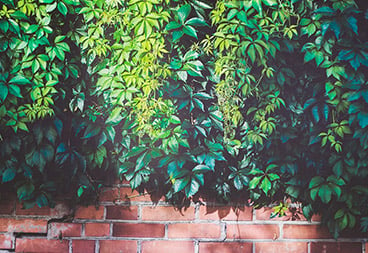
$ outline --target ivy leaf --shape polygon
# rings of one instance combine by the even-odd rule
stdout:
[[[5,170],[2,174],[2,182],[5,183],[10,181],[14,179],[16,175],[16,169],[14,168],[9,168]]]
[[[198,39],[197,32],[192,26],[186,25],[183,28],[183,32],[188,35],[197,39]]]
[[[57,7],[59,11],[62,15],[66,16],[66,15],[68,12],[67,6],[62,2],[58,2],[57,5]]]
[[[199,26],[208,26],[206,22],[202,19],[198,18],[194,17],[196,18],[192,18],[186,21],[185,23],[186,25]]]
[[[328,203],[331,201],[332,194],[332,190],[330,188],[327,184],[323,184],[319,189],[318,194],[319,197],[321,198],[322,202],[327,204]]]
[[[260,177],[254,177],[249,183],[249,187],[250,189],[254,189],[259,185],[260,181],[262,178],[262,176],[258,176]]]
[[[183,25],[181,24],[180,24],[174,21],[172,21],[167,24],[165,29],[169,31],[170,30],[176,29],[181,27]]]
[[[36,201],[37,204],[40,208],[48,205],[49,203],[48,199],[47,198],[44,194],[41,194],[37,196]]]
[[[31,183],[26,183],[22,185],[17,189],[17,195],[20,200],[25,200],[29,199],[29,198],[33,193],[35,188],[33,184]]]
[[[12,78],[11,79],[9,82],[9,84],[16,84],[21,85],[32,84],[32,82],[23,76],[18,75],[16,76],[15,76]]]
[[[189,176],[186,177],[178,179],[175,179],[173,186],[174,191],[177,192],[181,191],[183,189],[189,184],[190,178]]]
[[[191,181],[190,185],[187,186],[185,190],[186,196],[189,197],[193,196],[195,194],[199,191],[200,185],[198,181],[193,178]]]
[[[215,170],[211,168],[208,166],[202,165],[199,165],[195,166],[192,170],[192,172],[197,173],[201,173],[209,171],[213,171]]]
[[[21,95],[21,91],[19,86],[12,84],[10,84],[9,87],[9,93],[19,98],[20,98],[24,97]]]
[[[188,4],[184,4],[186,5],[181,6],[178,11],[177,13],[179,18],[180,23],[183,24],[185,23],[185,21],[188,17],[191,11],[191,6]]]
[[[261,188],[264,192],[267,195],[269,191],[270,189],[271,191],[272,185],[272,184],[270,180],[269,181],[268,177],[264,177],[264,178],[261,183]]]
[[[252,7],[257,10],[258,13],[261,14],[262,14],[262,0],[252,0]]]
[[[2,83],[0,83],[0,99],[2,102],[5,101],[6,98],[8,94],[8,87]]]

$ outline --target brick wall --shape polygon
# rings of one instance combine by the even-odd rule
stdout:
[[[44,208],[36,208],[25,210],[17,203],[11,200],[0,204],[0,252],[78,252],[104,252],[181,253],[193,252],[198,253],[214,252],[225,253],[254,253],[289,252],[304,253],[329,253],[344,252],[348,253],[363,252],[368,248],[368,236],[359,234],[346,236],[335,242],[326,229],[320,227],[318,217],[314,217],[310,223],[301,216],[295,221],[289,213],[286,217],[269,220],[271,209],[254,210],[250,207],[233,208],[226,206],[218,206],[208,203],[192,205],[185,210],[179,211],[162,201],[153,204],[149,196],[139,196],[125,185],[104,189],[99,206],[79,207],[74,212],[64,203],[59,203],[54,209]]]

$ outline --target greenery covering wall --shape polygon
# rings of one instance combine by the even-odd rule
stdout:
[[[287,207],[286,198],[302,203],[304,215],[308,218],[319,212],[335,236],[342,230],[368,227],[368,29],[368,13],[365,1],[341,0],[312,1],[308,0],[185,1],[173,0],[0,0],[0,168],[2,192],[14,191],[26,207],[52,205],[54,197],[72,191],[77,201],[93,200],[105,178],[115,174],[130,181],[131,188],[163,196],[180,207],[198,195],[215,197],[220,202],[251,199],[256,207],[276,203],[275,214],[282,215]]]

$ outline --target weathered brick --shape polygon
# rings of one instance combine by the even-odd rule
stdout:
[[[311,245],[311,251],[312,253],[316,252],[331,253],[359,253],[363,252],[362,249],[362,243],[358,242],[312,242]]]
[[[34,207],[26,209],[24,209],[20,203],[17,203],[16,206],[16,215],[20,215],[39,216],[49,216],[51,212],[51,209],[48,207],[43,207],[41,208],[36,205]]]
[[[126,253],[124,252],[130,253],[130,252],[134,253],[137,252],[137,242],[135,241],[130,241],[110,240],[101,240],[100,243],[100,253],[105,253],[122,252]]]
[[[181,210],[174,209],[174,207],[168,206],[144,206],[142,209],[142,218],[143,220],[152,221],[176,221],[180,220],[184,221],[185,220],[189,221],[190,220],[194,220],[195,216],[195,208],[191,206],[184,210],[185,209]]]
[[[72,223],[50,223],[49,226],[48,234],[49,238],[54,238],[73,237],[79,237],[81,236],[82,224]]]
[[[55,207],[51,209],[50,214],[53,218],[61,218],[63,217],[72,215],[72,209],[69,204],[68,204],[65,202],[58,202],[55,206]]]
[[[38,239],[22,238],[17,238],[16,241],[16,247],[15,251],[17,252],[38,253],[64,253],[69,252],[69,241],[63,240],[62,241],[58,240],[51,240],[36,238]]]
[[[156,252],[163,253],[174,253],[172,252],[179,253],[190,253],[194,252],[194,242],[188,241],[145,241],[143,242],[142,243],[142,253],[158,253]]]
[[[204,223],[200,224],[196,223],[180,223],[176,224],[169,224],[168,227],[168,234],[169,238],[220,238],[221,232],[221,230],[220,225],[216,224],[208,224]]]
[[[12,234],[0,234],[0,249],[13,249],[13,238]]]
[[[244,243],[232,242],[228,243],[220,242],[200,242],[199,247],[199,253],[213,253],[217,252],[222,253],[252,253],[252,243]]]
[[[306,242],[256,242],[255,245],[255,252],[260,253],[280,253],[278,252],[287,253],[307,253],[308,251],[308,246]],[[312,251],[314,252],[312,253],[318,253],[316,252]]]
[[[85,226],[85,236],[91,236],[100,237],[109,236],[110,232],[110,224],[106,223],[86,223]]]
[[[129,220],[137,220],[138,218],[138,207],[136,206],[107,206],[106,209],[106,219],[110,219]]]
[[[273,208],[269,207],[266,207],[256,210],[256,220],[262,220],[281,221],[290,221],[292,220],[305,221],[307,220],[302,213],[299,212],[294,214],[288,210],[285,212],[285,216],[280,216],[282,217],[277,216],[271,219],[272,218],[270,218],[273,211]]]
[[[332,238],[331,235],[326,227],[324,227],[317,225],[295,225],[285,224],[283,228],[283,233],[284,238],[289,239],[321,239]]]
[[[274,240],[278,238],[280,234],[279,227],[278,225],[274,225],[254,224],[247,225],[243,224],[231,224],[227,225],[227,238],[230,239],[274,239]]]
[[[113,226],[113,236],[122,237],[140,237],[138,238],[145,237],[154,238],[163,237],[165,233],[165,226],[162,224],[143,224],[121,223],[114,223]]]
[[[89,206],[87,207],[78,207],[75,213],[75,218],[78,219],[93,219],[97,220],[99,219],[103,219],[104,213],[104,208],[105,207],[101,206],[97,208],[94,206]]]
[[[220,219],[225,220],[249,221],[252,220],[252,208],[250,207],[235,208],[228,206],[201,206],[199,210],[199,218],[202,220],[216,220]]]
[[[14,211],[15,207],[15,201],[13,200],[2,200],[2,202],[0,202],[0,215],[12,215]]]
[[[47,231],[47,222],[46,220],[26,219],[14,219],[0,218],[0,232],[13,232],[34,233],[46,233]]]
[[[102,201],[109,202],[113,202],[119,199],[119,189],[117,188],[103,188],[99,196],[99,200]]]
[[[75,253],[94,253],[95,251],[95,241],[93,240],[73,240],[72,243],[72,252]]]

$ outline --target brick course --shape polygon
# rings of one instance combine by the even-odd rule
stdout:
[[[101,194],[101,202],[98,207],[94,206],[85,206],[77,207],[75,212],[65,203],[58,203],[54,209],[36,207],[26,210],[18,203],[11,199],[7,202],[0,203],[0,238],[0,252],[9,250],[13,252],[37,252],[76,253],[80,252],[103,253],[117,252],[138,253],[250,253],[357,253],[368,253],[368,235],[356,233],[343,234],[338,240],[334,240],[326,228],[320,226],[320,219],[317,214],[309,223],[302,215],[296,219],[291,215],[270,220],[269,216],[272,212],[271,208],[254,209],[248,206],[222,206],[215,203],[208,203],[194,204],[182,210],[178,210],[158,199],[153,203],[149,195],[140,195],[124,185],[118,184],[103,190]]]

